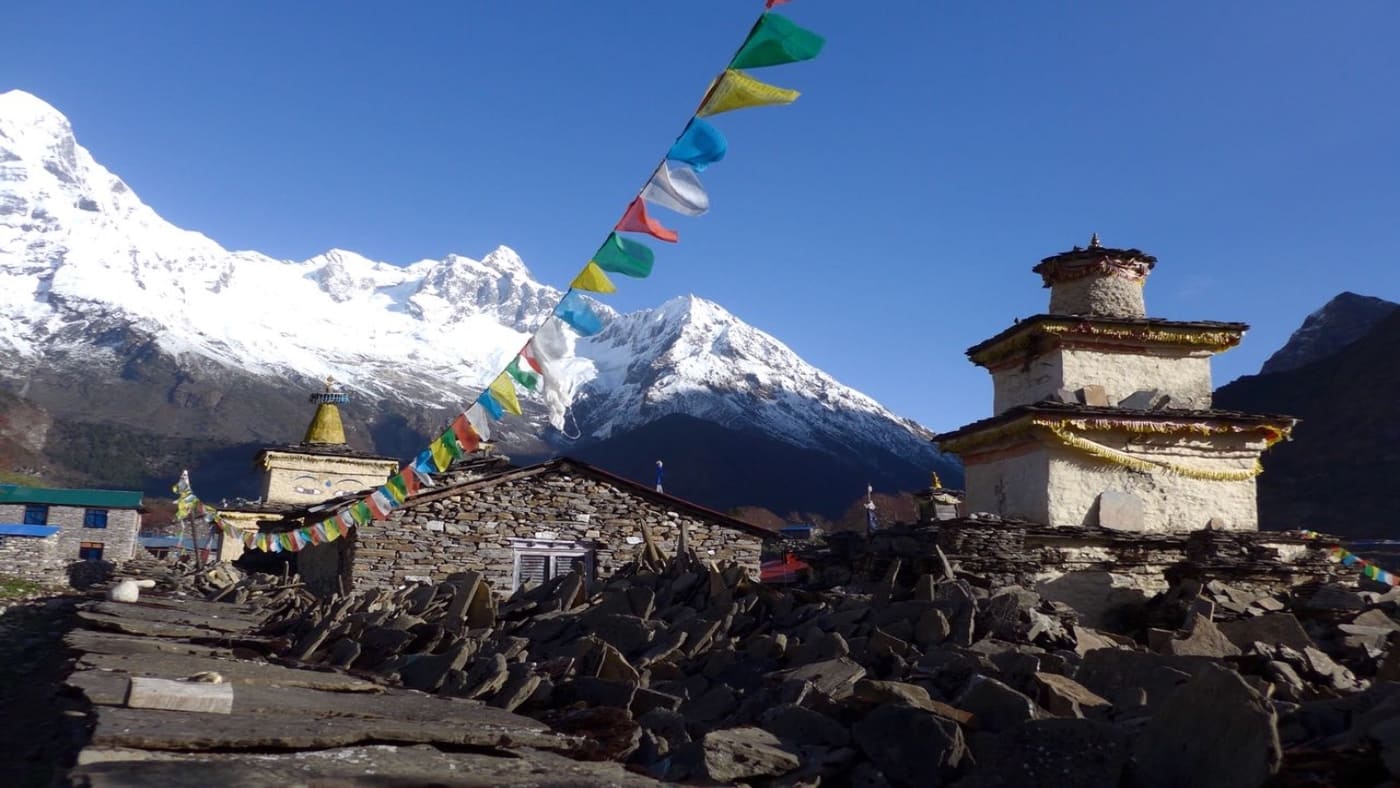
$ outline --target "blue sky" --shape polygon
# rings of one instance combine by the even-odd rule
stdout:
[[[1161,318],[1243,320],[1254,325],[1243,346],[1216,359],[1217,383],[1254,371],[1312,309],[1343,289],[1400,300],[1400,46],[1400,5],[1390,0],[1138,3],[796,0],[778,10],[829,39],[823,55],[813,62],[755,71],[757,77],[805,92],[791,107],[746,110],[714,119],[730,140],[730,156],[704,173],[713,211],[697,220],[663,215],[682,243],[660,250],[652,278],[625,281],[610,302],[622,309],[646,307],[687,292],[715,300],[848,384],[939,431],[990,414],[990,383],[961,353],[1019,317],[1045,310],[1048,296],[1029,269],[1039,259],[1101,234],[1106,244],[1141,247],[1161,259],[1146,289],[1149,312]],[[0,40],[0,90],[24,88],[69,116],[80,141],[170,222],[206,233],[225,246],[299,260],[336,246],[399,264],[455,252],[478,258],[501,243],[517,249],[541,281],[563,287],[598,244],[686,120],[761,8],[758,0],[472,2],[27,3],[8,9]]]

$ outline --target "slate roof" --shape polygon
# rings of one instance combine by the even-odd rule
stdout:
[[[1140,328],[1166,330],[1209,332],[1234,332],[1242,334],[1250,328],[1248,324],[1239,322],[1199,321],[1182,321],[1154,318],[1141,318],[1038,314],[1023,319],[993,336],[969,348],[965,352],[970,358],[1023,333],[1035,333],[1037,329],[1047,324],[1083,324],[1125,329]]]
[[[1247,426],[1294,425],[1298,421],[1295,417],[1283,415],[1255,414],[1219,409],[1198,410],[1170,409],[1148,410],[1044,401],[1013,407],[1000,414],[965,425],[951,432],[936,435],[932,442],[941,443],[955,440],[980,432],[1012,423],[1024,417],[1040,415],[1064,418],[1093,418],[1171,422],[1206,421],[1233,423]]]
[[[770,530],[753,525],[687,500],[664,492],[657,492],[654,488],[617,475],[596,466],[568,457],[558,457],[542,463],[521,468],[512,468],[496,474],[444,487],[426,489],[407,501],[404,508],[449,497],[455,494],[490,487],[504,482],[528,478],[556,471],[574,470],[621,488],[632,494],[663,506],[690,514],[736,530],[741,530],[764,539],[777,538],[778,534]]]

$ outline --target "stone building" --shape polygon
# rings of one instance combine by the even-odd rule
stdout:
[[[36,488],[12,485],[0,485],[0,526],[10,527],[4,548],[0,550],[0,573],[22,575],[28,572],[23,565],[28,559],[46,567],[54,561],[62,565],[82,560],[120,562],[134,557],[140,525],[142,493],[134,491]],[[62,568],[55,573],[45,568],[38,571],[54,580],[62,579]],[[12,555],[30,551],[30,558],[12,562]]]
[[[1088,246],[1048,257],[1033,269],[1051,291],[1049,313],[1026,318],[967,351],[969,358],[992,373],[995,415],[936,438],[941,449],[961,455],[966,471],[966,510],[1055,526],[1093,526],[1141,532],[1188,532],[1208,527],[1251,531],[1258,528],[1255,481],[1262,451],[1291,432],[1293,418],[1213,410],[1210,357],[1240,343],[1246,324],[1147,318],[1142,289],[1157,259],[1138,250],[1103,247],[1095,236]]]
[[[540,583],[578,567],[589,577],[604,576],[641,555],[649,538],[666,554],[674,554],[682,540],[702,557],[736,563],[758,578],[762,544],[773,533],[572,459],[562,458],[524,468],[514,468],[477,478],[424,489],[385,520],[359,527],[345,539],[306,548],[297,554],[298,570],[307,584],[323,592],[343,586],[394,586],[414,580],[441,581],[454,572],[479,571],[499,596],[507,596],[523,583]]]
[[[242,531],[257,532],[259,521],[276,518],[309,505],[378,487],[398,469],[398,460],[355,450],[347,442],[339,407],[348,401],[348,395],[335,389],[333,381],[328,379],[324,391],[311,394],[309,400],[317,407],[301,443],[262,448],[253,460],[262,476],[260,498],[256,502],[228,504],[219,507],[225,521]],[[220,551],[219,559],[231,561],[241,557],[244,545],[240,540],[224,539]]]

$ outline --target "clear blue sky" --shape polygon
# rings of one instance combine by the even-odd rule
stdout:
[[[778,10],[828,38],[826,51],[813,62],[756,71],[755,75],[805,92],[796,105],[719,115],[731,154],[704,174],[714,209],[699,220],[664,215],[683,238],[662,251],[651,279],[625,282],[611,303],[630,310],[690,292],[716,301],[851,385],[939,431],[990,414],[990,384],[961,352],[1022,316],[1045,310],[1047,295],[1029,269],[1040,258],[1100,234],[1108,245],[1137,246],[1161,258],[1147,290],[1149,313],[1177,319],[1243,320],[1255,325],[1242,346],[1215,361],[1217,383],[1254,371],[1310,310],[1344,289],[1400,300],[1400,5],[1391,0],[1141,3],[796,0]],[[541,281],[562,287],[602,239],[762,7],[759,1],[554,0],[473,2],[105,2],[23,3],[7,8],[0,36],[0,88],[32,91],[69,115],[81,142],[166,218],[232,247],[300,260],[335,246],[399,264],[453,252],[478,257],[501,243],[517,249]]]

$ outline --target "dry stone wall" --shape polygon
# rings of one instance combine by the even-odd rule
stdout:
[[[388,520],[359,528],[353,556],[353,576],[355,587],[394,586],[415,579],[441,581],[454,572],[479,571],[500,596],[514,591],[516,545],[577,543],[592,551],[592,570],[602,578],[639,556],[646,545],[642,530],[644,523],[663,552],[675,554],[683,524],[687,529],[690,546],[701,558],[735,562],[757,578],[762,538],[757,534],[666,506],[584,473],[560,470],[506,481],[400,509]]]
[[[46,584],[61,584],[66,581],[65,562],[60,555],[60,544],[58,534],[46,537],[0,536],[0,574]]]

